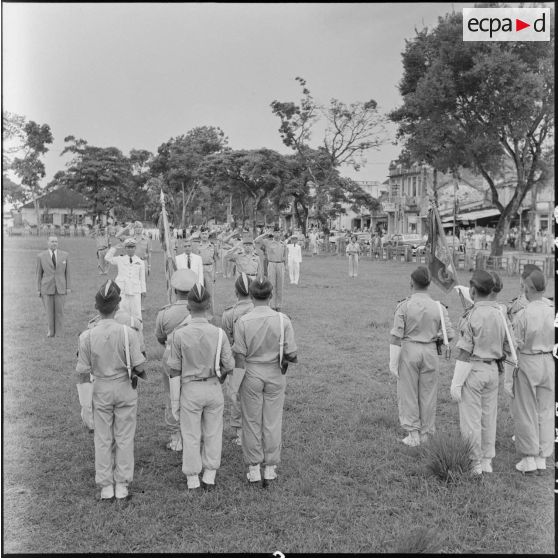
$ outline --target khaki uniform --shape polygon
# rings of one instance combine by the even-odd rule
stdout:
[[[225,309],[221,318],[221,325],[232,345],[234,342],[234,326],[237,320],[243,315],[253,310],[254,306],[250,300],[240,300],[234,305]],[[231,401],[231,412],[230,425],[234,428],[241,428],[241,414],[239,393],[239,389],[243,376],[236,371],[236,372],[227,378],[228,394]]]
[[[133,389],[127,372],[124,333],[125,326],[112,319],[102,319],[93,327],[83,332],[79,338],[78,360],[76,370],[78,374],[87,373],[93,375],[93,404],[96,483],[101,487],[132,481],[134,468],[134,440],[136,425],[137,399],[137,391]],[[129,346],[131,367],[146,362],[139,348],[139,341],[133,330],[129,329]]]
[[[498,384],[498,369],[496,361],[504,356],[505,352],[509,352],[509,346],[506,337],[502,314],[498,302],[483,300],[475,303],[460,325],[460,338],[456,345],[456,349],[463,349],[471,354],[472,368],[463,386],[459,406],[460,426],[462,435],[470,439],[473,444],[472,459],[476,461],[483,459],[492,459],[495,454]],[[510,331],[512,326],[508,324]]]
[[[254,252],[248,256],[240,247],[238,252],[228,256],[227,260],[235,263],[235,278],[239,276],[241,273],[245,273],[252,280],[261,275],[261,261],[258,255]]]
[[[281,374],[279,363],[280,322],[278,313],[267,306],[257,306],[251,311],[240,317],[235,324],[233,352],[245,356],[246,372],[240,387],[240,399],[242,418],[242,444],[244,459],[248,465],[256,465],[262,463],[266,465],[277,465],[280,461],[282,417],[286,383],[286,376]],[[290,320],[285,314],[283,318],[284,338],[284,354],[295,354],[297,349],[294,337],[294,331]]]
[[[435,340],[442,337],[440,312],[438,304],[425,292],[417,292],[400,302],[395,311],[394,324],[390,334],[401,339],[401,352],[399,362],[399,377],[397,383],[399,418],[402,428],[409,432],[417,431],[421,434],[435,434],[436,407],[439,373],[439,362]],[[455,334],[446,308],[442,305],[442,309],[448,340],[452,339]]]
[[[510,301],[507,305],[507,311],[509,320],[513,323],[514,319],[518,312],[525,308],[529,303],[524,293],[515,298]],[[554,308],[552,301],[547,298],[542,297],[541,301],[547,306]]]
[[[136,318],[130,315],[126,310],[118,309],[114,316],[114,320],[119,323],[128,326],[137,334],[140,345],[140,352],[144,353],[145,349],[142,322]],[[91,328],[98,324],[101,319],[101,315],[98,314],[88,321],[88,328]]]
[[[519,370],[514,381],[514,397],[511,404],[514,420],[516,449],[525,456],[539,456],[545,458],[552,455],[553,443],[555,372],[552,351],[554,344],[554,310],[543,300],[530,301],[525,308],[517,313],[513,325],[519,351]]]
[[[205,285],[212,298],[214,293],[214,284],[216,277],[216,249],[214,244],[208,241],[207,243],[200,243],[199,248],[199,254],[202,258],[204,281],[205,279]]]
[[[95,233],[96,247],[97,252],[96,252],[98,264],[99,269],[102,274],[106,274],[108,269],[107,263],[104,258],[110,246],[110,242],[108,234],[102,234],[98,231]]]
[[[267,277],[273,286],[273,297],[271,303],[272,308],[277,309],[281,309],[283,302],[283,289],[285,269],[285,264],[288,256],[286,244],[284,242],[273,239],[265,238],[255,243],[260,246],[265,253],[267,261]]]
[[[221,458],[224,402],[222,389],[215,372],[215,362],[219,329],[211,324],[204,318],[195,317],[187,326],[177,328],[169,338],[170,354],[168,361],[169,368],[181,371],[180,415],[180,423],[183,442],[183,460],[182,471],[187,476],[199,474],[203,470],[215,470],[219,468]],[[223,335],[220,363],[222,370],[232,371],[234,367],[234,360],[228,338]]]
[[[165,407],[164,415],[165,423],[170,434],[171,444],[176,447],[182,445],[182,440],[180,430],[180,423],[173,417],[171,406],[169,378],[170,372],[168,365],[168,361],[170,354],[170,348],[168,342],[168,337],[174,330],[178,326],[188,318],[189,314],[187,306],[187,300],[178,300],[171,305],[167,305],[160,310],[156,318],[155,329],[155,335],[160,343],[165,345],[165,349],[162,358],[162,378]]]

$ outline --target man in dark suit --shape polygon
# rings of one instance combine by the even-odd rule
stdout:
[[[38,296],[42,298],[46,310],[48,325],[47,337],[53,337],[62,333],[63,325],[63,311],[66,293],[70,293],[70,275],[68,253],[57,249],[58,244],[58,240],[56,236],[50,236],[48,239],[48,249],[38,254],[36,271]]]

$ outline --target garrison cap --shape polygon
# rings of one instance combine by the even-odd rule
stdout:
[[[501,291],[503,287],[503,283],[499,275],[494,271],[489,272],[493,280],[494,284],[492,291],[492,292],[497,293]]]
[[[206,309],[209,305],[210,295],[206,288],[200,283],[196,283],[191,289],[188,294],[188,302],[196,309]]]
[[[254,299],[261,300],[265,300],[269,298],[273,290],[273,286],[271,282],[267,279],[257,278],[250,283],[249,290],[250,294]]]
[[[423,266],[419,266],[412,272],[411,277],[414,282],[418,285],[422,287],[428,287],[431,281],[430,274],[427,268]]]
[[[249,287],[251,282],[250,278],[243,271],[238,277],[235,282],[235,288],[238,294],[245,296],[249,296]]]
[[[124,245],[126,247],[133,246],[135,247],[137,243],[135,239],[136,238],[130,237],[126,239],[125,238]]]
[[[529,286],[531,286],[538,292],[543,292],[546,287],[546,280],[543,273],[539,269],[531,272],[529,276],[525,279],[525,283]]]
[[[490,294],[494,287],[494,281],[491,275],[487,271],[481,270],[476,270],[473,274],[470,281],[470,285],[475,287],[481,295],[486,295]]]
[[[198,276],[193,270],[189,269],[179,269],[172,274],[171,279],[171,286],[175,289],[181,291],[186,292],[190,291],[195,284],[198,278]]]
[[[253,235],[250,233],[244,233],[242,236],[242,243],[245,244],[254,244]]]
[[[99,289],[95,296],[96,306],[99,311],[104,314],[107,314],[113,311],[121,300],[120,294],[121,290],[120,288],[113,280],[109,279]]]
[[[542,272],[541,268],[534,264],[525,264],[521,276],[522,279],[526,279],[532,272],[537,271]]]

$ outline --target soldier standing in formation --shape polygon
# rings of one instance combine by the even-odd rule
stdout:
[[[546,458],[552,456],[553,444],[555,371],[552,353],[554,342],[553,324],[554,320],[554,309],[542,299],[546,285],[544,275],[535,269],[524,281],[524,293],[528,304],[516,314],[513,325],[519,353],[519,368],[515,376],[510,379],[509,368],[506,372],[506,390],[512,398],[511,408],[514,419],[515,442],[517,450],[523,457],[516,467],[520,472],[527,473],[538,471],[542,473],[546,468]]]
[[[283,303],[283,288],[285,271],[285,267],[288,257],[288,251],[285,243],[280,240],[280,229],[276,225],[272,234],[265,233],[257,237],[254,241],[256,246],[264,251],[267,262],[267,276],[273,288],[273,298],[270,304],[274,310],[280,311]]]
[[[125,499],[128,495],[128,484],[133,480],[134,466],[134,440],[136,427],[137,393],[135,389],[135,375],[145,377],[145,358],[141,353],[137,336],[128,326],[115,322],[114,317],[120,301],[120,288],[109,279],[95,295],[95,306],[102,316],[97,324],[80,335],[76,371],[78,375],[77,387],[82,410],[92,408],[94,426],[95,464],[95,481],[101,488],[101,499]],[[91,384],[90,375],[95,379]]]
[[[190,291],[187,298],[191,319],[187,326],[177,328],[169,339],[170,349],[169,359],[171,404],[174,418],[180,421],[181,432],[183,441],[183,459],[182,470],[187,478],[188,489],[196,489],[200,487],[199,475],[203,468],[202,487],[209,490],[215,487],[215,477],[221,461],[224,400],[221,385],[228,373],[234,370],[234,362],[229,341],[223,330],[209,323],[206,316],[210,305],[210,296],[206,289],[198,283]]]
[[[182,451],[182,440],[179,421],[174,418],[171,407],[169,382],[170,372],[168,361],[170,355],[169,336],[178,326],[188,323],[189,314],[187,298],[188,293],[197,281],[198,277],[192,270],[181,269],[174,272],[171,278],[171,286],[174,290],[176,301],[172,304],[166,306],[161,309],[156,317],[155,334],[158,342],[166,347],[162,357],[162,377],[165,402],[165,423],[170,433],[170,440],[165,447],[173,451]]]
[[[246,273],[241,273],[237,278],[235,282],[235,293],[238,301],[233,305],[225,308],[221,318],[221,324],[232,346],[234,342],[234,326],[240,317],[255,308],[249,296],[249,286],[252,280]],[[227,382],[229,395],[231,402],[231,412],[230,425],[236,432],[235,444],[241,445],[242,441],[242,427],[240,406],[240,402],[238,393],[240,385],[244,376],[244,370],[239,368],[235,368],[233,375],[229,377]]]
[[[443,329],[449,342],[455,335],[446,307],[431,298],[427,291],[430,284],[430,275],[426,267],[420,266],[411,275],[411,289],[413,293],[410,297],[400,302],[396,309],[390,343],[390,371],[397,379],[399,418],[401,426],[409,434],[401,441],[410,446],[417,446],[435,432],[436,405],[439,374],[439,362],[436,343],[443,335]]]
[[[243,272],[252,280],[262,275],[261,260],[254,251],[254,242],[250,233],[245,233],[242,239],[242,243],[238,243],[224,253],[225,261],[234,262],[235,266],[235,276],[238,278]]]
[[[261,482],[261,465],[264,465],[264,482],[273,480],[277,478],[276,467],[280,463],[282,419],[286,383],[285,374],[289,362],[297,362],[297,349],[292,325],[288,316],[272,310],[269,306],[273,288],[268,280],[257,279],[250,284],[249,290],[254,309],[240,317],[235,324],[233,349],[236,363],[235,368],[245,369],[245,374],[240,387],[240,398],[242,421],[242,445],[244,460],[249,469],[247,476],[249,483]]]
[[[99,275],[103,275],[107,274],[108,265],[104,258],[110,246],[110,241],[108,233],[106,228],[102,225],[97,225],[94,230],[93,234],[96,240],[97,258],[97,265],[99,269]]]
[[[459,411],[461,434],[472,442],[473,474],[492,473],[492,460],[495,455],[495,446],[498,390],[498,362],[512,351],[507,335],[506,329],[510,332],[511,326],[507,321],[497,302],[491,301],[489,297],[494,287],[493,279],[487,271],[476,270],[470,281],[470,295],[475,304],[467,312],[460,324],[460,336],[456,346],[459,351],[450,390],[452,398],[459,403]]]
[[[198,248],[198,253],[202,259],[203,269],[203,273],[206,287],[212,300],[212,309],[213,309],[216,274],[216,264],[217,258],[216,247],[209,239],[209,232],[207,227],[201,227],[200,232],[200,240]]]

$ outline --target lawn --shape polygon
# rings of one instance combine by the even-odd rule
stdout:
[[[232,443],[233,431],[225,426],[222,463],[215,492],[188,494],[179,455],[166,450],[159,359],[163,353],[153,334],[157,310],[166,303],[162,251],[154,252],[144,320],[150,372],[148,382],[140,384],[135,471],[131,500],[115,503],[100,502],[94,480],[93,436],[82,428],[74,375],[78,336],[93,313],[94,292],[105,279],[97,274],[94,241],[86,238],[60,238],[60,248],[70,253],[73,289],[67,300],[65,336],[46,339],[46,320],[35,286],[35,254],[46,246],[46,239],[10,237],[3,241],[3,549],[5,553],[170,552],[338,552],[369,553],[394,552],[410,541],[410,552],[426,536],[439,542],[437,549],[445,553],[554,553],[553,467],[544,476],[524,477],[513,468],[518,459],[512,442],[513,426],[507,398],[500,386],[497,440],[493,474],[477,480],[467,477],[447,485],[429,474],[421,449],[404,447],[397,417],[396,385],[388,371],[388,342],[395,303],[409,294],[409,276],[415,264],[361,261],[358,279],[348,279],[346,259],[334,256],[303,257],[300,286],[286,285],[284,310],[292,319],[298,344],[299,364],[289,367],[283,429],[283,448],[278,480],[268,490],[247,486],[240,448]],[[441,359],[437,431],[458,432],[458,411],[448,394],[454,362]],[[215,306],[217,315],[234,300],[232,279],[217,278]],[[452,322],[456,325],[461,307],[458,297],[431,287],[432,295],[448,304]],[[505,277],[501,300],[510,300],[518,292],[518,277]],[[461,273],[461,282],[467,284],[469,274]]]

